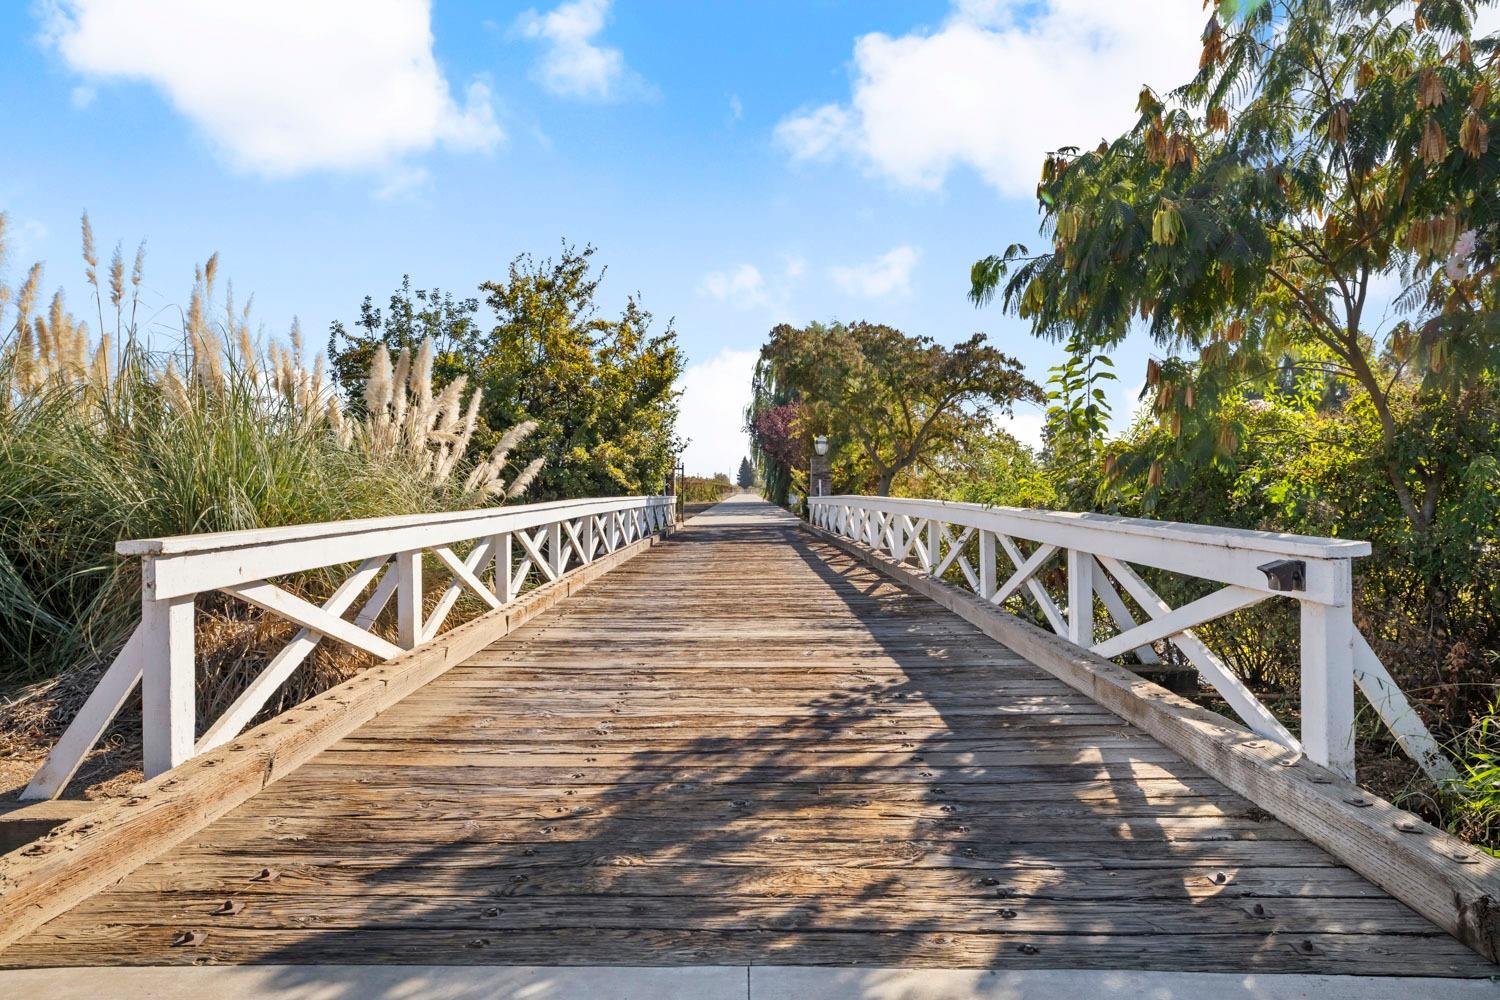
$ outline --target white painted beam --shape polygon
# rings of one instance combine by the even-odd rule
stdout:
[[[140,649],[142,660],[142,679],[143,771],[147,778],[153,777],[187,760],[193,753],[196,731],[196,688],[194,622],[194,603],[192,595],[153,600],[148,589],[143,592]]]

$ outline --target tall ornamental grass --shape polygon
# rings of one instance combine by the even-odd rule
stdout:
[[[306,367],[295,325],[288,345],[255,342],[247,308],[236,308],[230,288],[217,295],[217,257],[198,269],[188,303],[174,328],[153,324],[149,343],[139,326],[142,255],[127,276],[119,249],[107,269],[99,267],[86,215],[83,257],[102,335],[71,314],[59,292],[45,311],[36,309],[42,266],[33,265],[18,288],[0,288],[0,521],[0,728],[11,742],[44,742],[65,723],[138,619],[138,566],[113,552],[121,539],[220,531],[474,507],[518,497],[537,474],[538,462],[510,478],[508,454],[535,425],[517,425],[488,455],[468,456],[479,400],[461,381],[434,388],[431,344],[395,360],[377,355],[361,416],[347,416],[319,361]],[[290,635],[291,626],[224,598],[206,597],[199,601],[200,714],[216,714]],[[338,679],[361,659],[326,642],[274,707],[285,707]],[[279,582],[311,599],[323,600],[344,573],[337,567]],[[0,213],[0,276],[4,273],[4,215]]]

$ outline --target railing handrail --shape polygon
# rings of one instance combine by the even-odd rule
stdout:
[[[1122,533],[1146,535],[1156,538],[1170,538],[1195,544],[1250,549],[1268,554],[1320,559],[1346,559],[1368,556],[1372,550],[1368,541],[1159,520],[1086,512],[1074,512],[952,501],[858,495],[851,494],[809,498],[811,503],[871,502],[892,506],[908,505],[918,510],[936,506],[953,513],[996,514],[1014,518]],[[951,518],[949,523],[963,523]]]
[[[122,541],[116,551],[141,559],[141,620],[22,794],[25,800],[59,795],[138,683],[142,686],[143,768],[149,778],[234,738],[325,637],[385,660],[433,640],[465,592],[496,611],[511,605],[534,574],[547,584],[649,535],[669,530],[675,519],[675,497],[666,495],[578,499],[502,507]],[[216,591],[299,625],[300,629],[201,736],[196,715],[195,596]],[[304,571],[343,565],[356,567],[320,606],[272,581]],[[429,551],[447,585],[429,610],[423,585],[423,557]],[[386,606],[395,603],[396,641],[372,631]],[[474,542],[463,556],[451,546]]]
[[[1302,577],[1299,599],[1334,606],[1349,604],[1353,559],[1370,551],[1366,542],[1282,536],[1265,532],[1100,515],[995,507],[935,500],[858,496],[811,497],[810,510],[846,508],[882,511],[886,515],[944,522],[971,530],[1021,538],[1067,550],[1082,550],[1128,562],[1190,575],[1267,594],[1282,592],[1261,568],[1267,564],[1291,558],[1301,562]]]
[[[528,530],[559,521],[610,513],[671,507],[670,496],[590,499],[491,509],[487,512],[408,516],[374,520],[388,523],[342,522],[353,530],[336,531],[337,522],[281,528],[150,540],[175,544],[142,554],[144,582],[156,598],[170,598],[273,577],[360,561],[374,556],[455,544],[481,537]]]
[[[977,597],[994,604],[1029,595],[1058,635],[1107,659],[1133,650],[1143,663],[1158,662],[1157,643],[1171,643],[1214,686],[1251,729],[1352,779],[1354,772],[1354,688],[1356,683],[1408,753],[1436,779],[1453,777],[1453,768],[1369,644],[1353,624],[1352,560],[1370,553],[1368,542],[1094,514],[1022,509],[937,500],[839,495],[808,498],[811,524],[888,554],[898,564],[912,560],[935,578],[959,571]],[[1194,628],[1277,596],[1297,601],[1300,616],[1301,738],[1293,736],[1232,670],[1197,637]],[[1226,585],[1177,608],[1170,607],[1131,563]],[[1055,561],[1064,561],[1065,592],[1059,601],[1046,591],[1042,570]],[[1096,597],[1116,632],[1101,640],[1096,629]],[[1015,539],[1035,544],[1028,554]]]
[[[172,555],[224,550],[274,542],[308,540],[368,533],[421,525],[435,525],[501,518],[521,520],[530,514],[549,513],[583,507],[612,506],[620,502],[658,500],[664,498],[641,495],[627,495],[618,497],[573,499],[500,507],[474,508],[466,510],[316,522],[275,527],[243,529],[206,533],[196,533],[123,540],[116,544],[116,553],[127,556]]]

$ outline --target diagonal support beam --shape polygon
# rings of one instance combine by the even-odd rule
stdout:
[[[565,534],[567,544],[571,546],[572,551],[577,554],[581,563],[586,565],[591,557],[591,553],[585,553],[579,525],[572,521],[562,521],[562,527]]]
[[[1356,631],[1354,638],[1354,678],[1360,689],[1405,751],[1431,779],[1439,782],[1456,779],[1457,775],[1452,764],[1363,636]]]
[[[500,607],[500,603],[477,576],[493,553],[493,544],[490,539],[476,545],[465,560],[460,560],[448,547],[434,547],[433,554],[453,576],[450,582],[429,616],[421,634],[421,642],[431,641],[441,629],[443,623],[464,589],[471,590],[493,609]]]
[[[907,532],[903,549],[903,559],[908,555],[914,555],[918,564],[925,566],[925,550],[927,542],[929,518],[907,518]]]
[[[515,532],[514,537],[520,543],[530,562],[540,569],[549,582],[557,579],[560,574],[553,567],[550,560],[542,553],[545,535],[547,530],[545,526],[537,531],[537,537],[533,537],[524,530]],[[628,530],[625,531],[625,538],[627,543],[631,541]]]
[[[404,652],[401,647],[380,637],[266,581],[260,581],[220,589],[224,592],[271,612],[282,616],[317,633],[343,642],[383,660],[392,658]]]
[[[20,796],[22,800],[54,799],[64,791],[90,750],[94,747],[141,679],[143,670],[142,644],[138,625]]]
[[[1210,621],[1264,600],[1267,595],[1260,591],[1234,586],[1227,586],[1206,596],[1175,609],[1147,608],[1154,615],[1150,621],[1092,646],[1091,651],[1105,658],[1111,658],[1138,646],[1173,637],[1195,625]]]
[[[946,555],[942,557],[931,575],[940,578],[953,562],[961,555],[963,547],[974,532],[973,527],[965,527],[956,540],[945,525],[939,525],[939,532],[941,539],[947,542],[949,547]],[[972,567],[968,573],[972,578]]]
[[[461,559],[447,547],[437,547],[432,550],[434,555],[452,574],[463,585],[492,608],[499,608],[501,604],[477,575],[482,570],[490,555],[488,542],[476,546],[466,559]]]
[[[1060,549],[1055,545],[1042,545],[1023,561],[1018,559],[1019,551],[1012,542],[1006,549],[1012,560],[1017,566],[1014,573],[995,593],[990,599],[997,604],[1003,603],[1023,585],[1033,582],[1033,577],[1042,567]],[[1012,541],[1007,537],[1002,536],[1002,544]]]
[[[246,687],[231,705],[200,737],[195,748],[196,753],[206,752],[235,738],[323,639],[322,635],[304,627],[293,638]],[[327,613],[341,617],[389,561],[389,557],[381,556],[366,560],[334,592],[321,606]],[[369,615],[375,596],[380,596],[379,606],[383,607],[395,585],[395,574],[387,572],[380,581],[385,585],[383,597],[380,586],[361,613],[361,619],[368,614],[368,621],[355,623],[366,630],[380,611],[378,606]]]
[[[1092,581],[1095,594],[1099,597],[1118,629],[1122,632],[1135,628],[1138,623],[1123,598],[1095,559],[1092,575]],[[1152,645],[1146,644],[1136,648],[1135,653],[1142,664],[1155,664],[1161,662]]]
[[[1068,625],[1060,610],[1040,582],[1035,579],[1035,573],[1059,547],[1054,545],[1041,545],[1029,559],[1025,558],[1012,538],[1003,534],[996,534],[999,542],[1018,571],[1025,571],[1025,576],[1016,581],[1025,585],[1056,634],[1066,636],[1068,632]],[[998,605],[1014,591],[1006,586],[1001,588],[993,599]],[[1027,569],[1032,560],[1036,560],[1036,564]]]
[[[511,591],[512,599],[519,595],[534,566],[534,560],[528,556],[520,560],[516,566],[511,579]]]
[[[893,554],[897,562],[904,562],[911,551],[913,544],[918,539],[917,530],[912,519],[905,515],[900,515],[899,528],[898,532],[900,540],[898,550]]]
[[[1238,677],[1189,629],[1171,635],[1170,639],[1254,732],[1298,752],[1302,751],[1302,745],[1270,712]],[[1099,556],[1098,561],[1156,622],[1174,612],[1131,567],[1110,557]],[[1255,603],[1249,600],[1244,606]]]

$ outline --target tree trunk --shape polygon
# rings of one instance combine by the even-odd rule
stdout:
[[[881,474],[878,480],[877,485],[876,495],[888,498],[896,470],[890,470]]]

